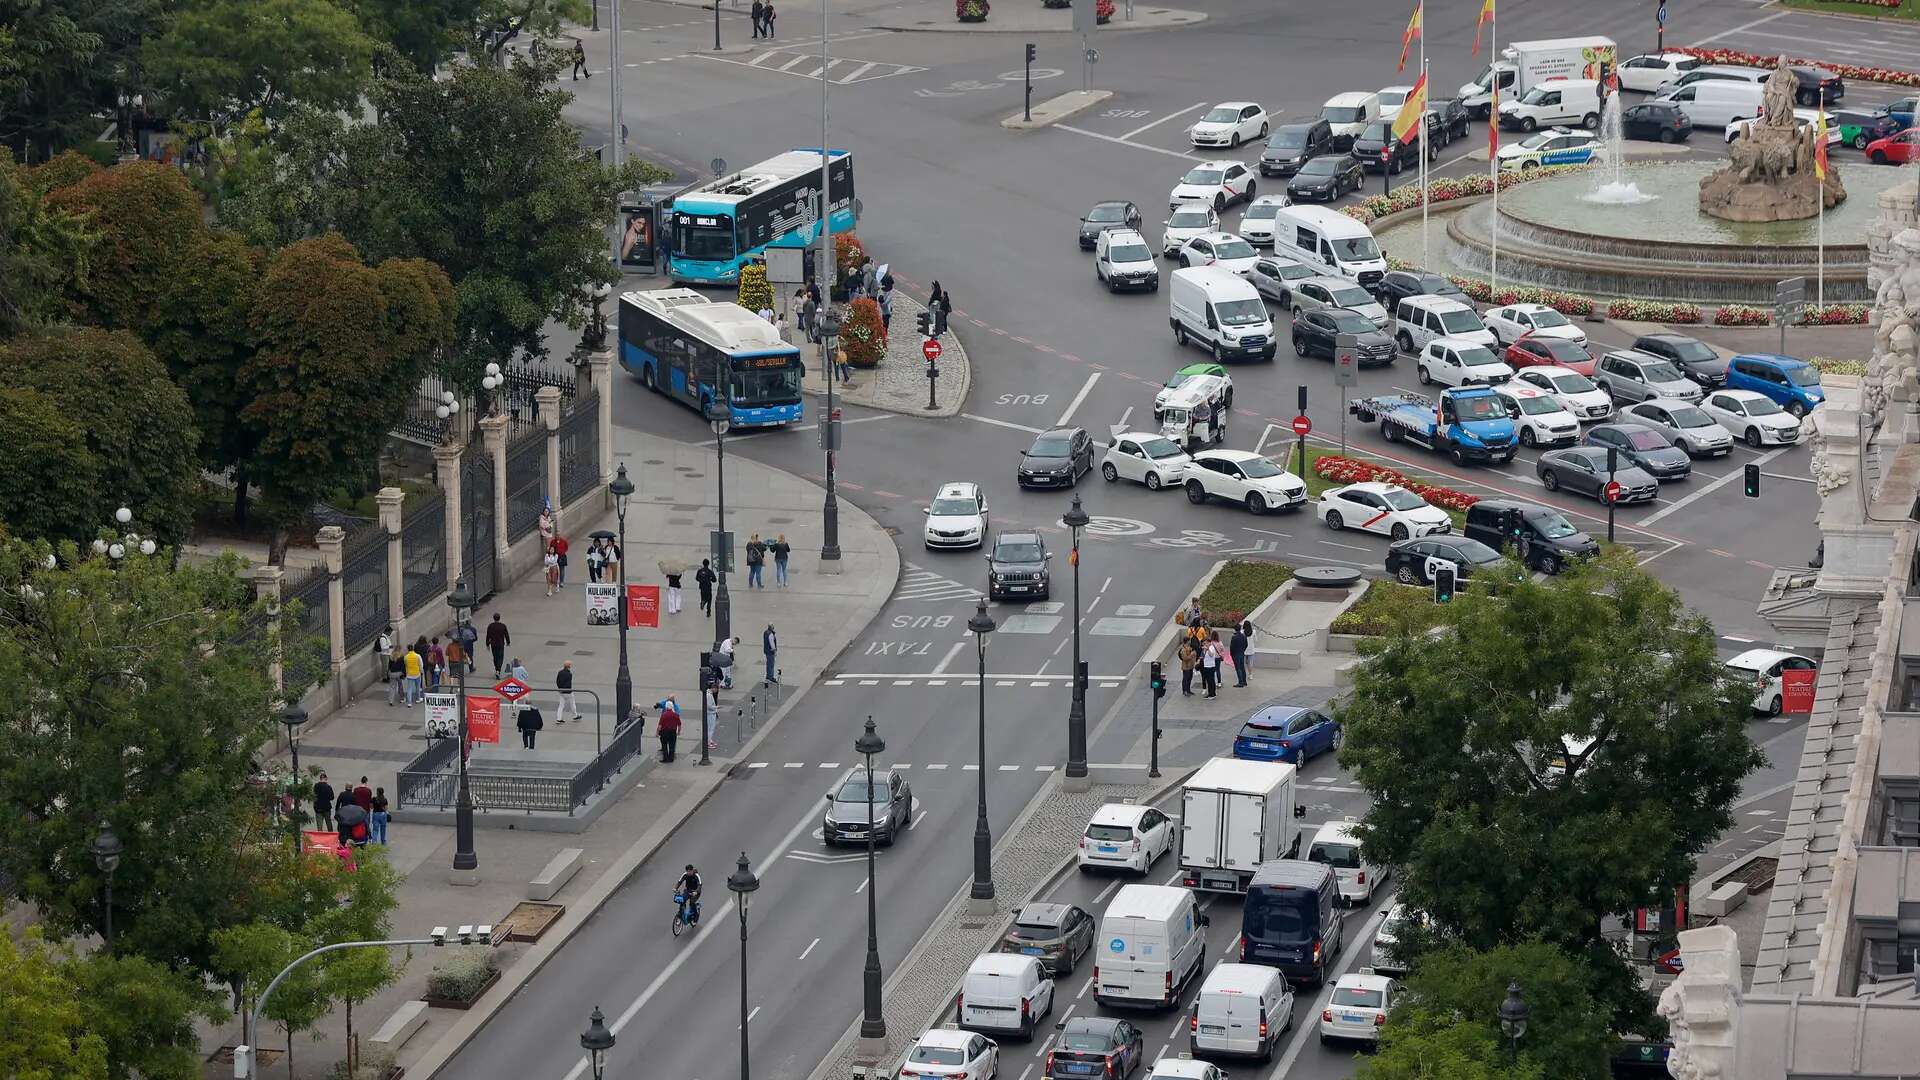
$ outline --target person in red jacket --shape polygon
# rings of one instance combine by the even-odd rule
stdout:
[[[662,762],[671,762],[675,759],[677,736],[681,726],[681,718],[674,698],[670,697],[658,703],[660,714],[657,731],[660,744],[660,758]]]

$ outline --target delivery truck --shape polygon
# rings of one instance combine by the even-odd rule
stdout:
[[[1462,85],[1458,96],[1473,118],[1489,119],[1494,78],[1499,78],[1499,93],[1502,101],[1517,100],[1540,83],[1554,79],[1577,80],[1597,80],[1603,76],[1599,66],[1606,64],[1611,72],[1619,62],[1617,46],[1610,38],[1597,36],[1516,42],[1502,48],[1499,54],[1475,81]]]
[[[1270,860],[1296,857],[1302,841],[1296,819],[1304,815],[1304,807],[1295,804],[1296,767],[1288,763],[1216,758],[1201,767],[1183,786],[1179,863],[1186,888],[1243,894],[1259,864]]]

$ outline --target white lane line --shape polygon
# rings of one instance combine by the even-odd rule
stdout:
[[[760,1010],[761,1006],[756,1006],[751,1010],[750,1010],[746,1018],[746,1023],[749,1025]]]
[[[1095,905],[1103,904],[1107,898],[1119,885],[1119,879],[1115,878],[1108,883],[1096,896],[1093,901]]]
[[[1781,11],[1773,14],[1756,19],[1719,33],[1698,39],[1693,43],[1697,46],[1703,46],[1720,39],[1731,36],[1764,24],[1768,23],[1792,13],[1791,11]]]
[[[821,939],[816,937],[798,957],[799,960],[805,960],[819,943]]]
[[[1172,157],[1191,162],[1200,162],[1206,160],[1197,156],[1143,144],[1130,142],[1120,138],[1063,124],[1055,124],[1052,129],[1073,133],[1118,145]]]
[[[928,810],[922,810],[919,814],[915,816],[912,822],[910,823],[909,828],[917,827],[923,819],[927,816]]]
[[[1650,527],[1666,517],[1709,495],[1742,475],[1730,473],[1671,503],[1660,510],[1634,523],[1638,527]],[[1761,455],[1755,460],[1762,465],[1786,452],[1786,448],[1782,447]]]
[[[1260,454],[1268,438],[1278,426],[1269,422],[1263,430],[1260,436],[1252,450],[1253,453]]]
[[[1120,136],[1121,140],[1131,140],[1136,136],[1162,123],[1206,106],[1208,102],[1202,101],[1180,110],[1166,115]]]
[[[1033,434],[1040,433],[1048,429],[1013,422],[991,417],[968,413],[961,413],[962,417],[974,421]]]
[[[1079,991],[1075,996],[1075,1000],[1078,1001],[1086,995],[1090,988],[1092,981],[1090,976],[1083,984]]]
[[[948,665],[959,651],[965,646],[965,640],[954,643],[933,671],[932,675],[940,675],[945,673]]]
[[[1102,595],[1105,593],[1112,582],[1113,578],[1109,575],[1104,581],[1099,591]]]
[[[1305,1015],[1309,1017],[1323,1011],[1338,980],[1337,975],[1344,975],[1350,971],[1362,952],[1371,941],[1387,909],[1391,907],[1395,897],[1390,895],[1364,926],[1356,940],[1344,946],[1345,957],[1336,976],[1326,980],[1323,990],[1316,996],[1317,1001],[1306,1010]],[[1300,1024],[1296,1029],[1298,1033],[1285,1053],[1272,1071],[1267,1075],[1267,1080],[1280,1080],[1285,1076],[1308,1042],[1307,1033],[1308,1024]]]
[[[843,85],[852,83],[856,81],[867,72],[878,65],[872,62],[865,62],[851,73],[834,81]]]
[[[748,769],[760,769],[768,767],[771,764],[768,762],[753,762],[748,765]]]
[[[1153,1064],[1157,1066],[1161,1060],[1165,1058],[1172,1049],[1173,1043],[1171,1039],[1160,1049],[1154,1060]]]
[[[1007,772],[1016,772],[1021,770],[1023,766],[1016,764],[1003,764],[998,767],[998,771]]]
[[[1129,405],[1124,411],[1116,426],[1123,430],[1128,430],[1128,422],[1131,415],[1134,410],[1134,406]]]
[[[1099,372],[1092,372],[1080,390],[1071,401],[1060,418],[1057,425],[1063,427],[1069,423],[1073,415],[1084,401],[1102,374]]]
[[[859,895],[863,894],[869,883],[867,880],[863,880],[860,885],[856,889],[854,895]]]
[[[1030,1063],[1021,1073],[1018,1080],[1026,1080],[1033,1070],[1034,1069],[1034,1065]]]

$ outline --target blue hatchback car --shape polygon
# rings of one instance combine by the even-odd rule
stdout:
[[[1291,706],[1269,706],[1258,711],[1247,720],[1234,741],[1233,756],[1240,759],[1287,762],[1301,764],[1320,752],[1337,750],[1341,743],[1341,730],[1338,722],[1316,710]]]
[[[1817,369],[1802,359],[1777,354],[1740,354],[1729,362],[1726,388],[1756,391],[1767,397],[1797,418],[1805,416],[1825,400]]]

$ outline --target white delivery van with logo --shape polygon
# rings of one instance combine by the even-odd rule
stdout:
[[[1102,918],[1095,947],[1097,957],[1092,978],[1093,995],[1100,1004],[1171,1006],[1190,979],[1200,970],[1206,955],[1205,927],[1209,921],[1189,889],[1171,886],[1129,884],[1118,889]]]

